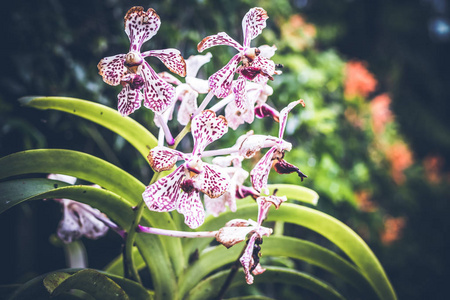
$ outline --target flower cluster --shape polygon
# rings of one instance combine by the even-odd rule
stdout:
[[[239,50],[229,62],[206,80],[195,78],[199,68],[210,60],[211,54],[192,56],[185,62],[177,49],[141,51],[142,44],[156,34],[160,25],[160,18],[152,8],[146,11],[141,7],[132,7],[125,16],[125,31],[130,40],[129,53],[103,58],[98,65],[99,72],[105,82],[112,85],[122,84],[122,90],[118,96],[118,110],[125,117],[141,107],[141,102],[155,113],[155,123],[160,129],[160,135],[166,138],[167,146],[160,137],[158,146],[150,150],[147,159],[155,172],[172,171],[167,175],[149,184],[141,196],[149,210],[160,212],[176,211],[184,216],[186,225],[194,229],[203,225],[207,213],[216,216],[228,209],[236,211],[236,200],[250,196],[256,199],[259,209],[257,222],[250,220],[231,220],[215,235],[218,241],[228,247],[248,238],[247,246],[240,260],[250,285],[253,281],[252,274],[261,274],[264,270],[259,263],[259,254],[262,237],[270,235],[272,230],[261,225],[273,203],[277,209],[286,198],[268,194],[268,179],[271,168],[280,174],[297,173],[301,180],[306,177],[298,168],[284,160],[285,152],[290,151],[293,145],[283,139],[289,112],[298,104],[305,105],[303,100],[293,101],[279,112],[265,102],[274,93],[268,82],[281,73],[271,58],[277,50],[275,46],[250,47],[251,41],[259,35],[266,26],[267,14],[265,10],[258,7],[250,9],[242,20],[243,38],[242,45],[223,32],[205,38],[196,46],[199,52],[218,45],[227,45]],[[278,137],[256,134],[251,131],[238,138],[233,146],[229,148],[206,150],[208,146],[226,134],[229,127],[235,130],[245,122],[252,124],[255,116],[259,118],[269,117],[280,124]],[[179,124],[186,126],[184,131],[190,130],[193,140],[192,153],[177,151],[176,146],[185,135],[180,134],[175,140],[171,137],[167,123],[174,115],[177,100],[181,100],[176,119]],[[143,58],[156,55],[172,72],[186,77],[185,83],[166,72],[157,74]],[[242,161],[256,155],[264,148],[270,148],[249,172],[243,168]],[[207,109],[208,104],[214,96],[220,99],[215,105]],[[199,105],[198,100],[199,94],[207,94]],[[252,186],[244,186],[248,177]],[[211,164],[203,159],[212,156]],[[223,107],[225,116],[218,115]],[[152,232],[145,229],[141,226],[141,232]]]

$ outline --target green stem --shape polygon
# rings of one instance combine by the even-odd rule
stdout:
[[[136,229],[138,226],[142,217],[145,206],[145,203],[142,199],[134,209],[135,213],[134,218],[131,224],[126,238],[125,245],[123,250],[124,264],[124,273],[126,278],[129,278],[141,284],[142,284],[138,271],[136,267],[132,253],[132,249],[134,245],[136,234]],[[156,172],[151,179],[150,184],[154,183],[156,181],[160,178],[161,174],[162,173]]]
[[[177,146],[180,142],[191,129],[191,121],[188,122],[188,123],[182,130],[175,138],[174,144],[171,146],[169,146],[169,148],[176,149]]]

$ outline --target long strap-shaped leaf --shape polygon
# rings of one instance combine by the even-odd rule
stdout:
[[[268,216],[268,221],[281,221],[296,224],[310,229],[322,235],[338,246],[353,261],[370,283],[380,299],[397,299],[391,284],[378,260],[364,241],[350,228],[338,220],[328,215],[313,209],[298,205],[288,203],[284,203],[278,210],[271,209]],[[221,227],[229,220],[233,218],[255,219],[257,215],[257,204],[241,205],[236,213],[227,212],[216,218],[211,218],[207,219],[201,229],[206,231],[209,230],[216,230]],[[186,245],[184,250],[191,250],[187,247],[195,247],[195,245]]]
[[[266,272],[258,276],[257,283],[281,283],[289,285],[296,285],[311,291],[320,296],[320,299],[344,299],[335,289],[325,282],[303,272],[286,268],[280,267],[266,266]],[[226,270],[217,273],[207,278],[201,282],[189,292],[186,300],[202,300],[215,299],[219,291],[218,287],[223,285],[230,271]],[[232,289],[236,287],[246,285],[246,283],[242,271],[240,276],[235,276],[232,281],[229,289]],[[282,293],[278,293],[279,296]]]
[[[272,236],[264,239],[261,252],[265,256],[284,256],[302,260],[322,268],[338,276],[350,284],[354,286],[369,299],[374,298],[374,293],[370,296],[372,290],[370,285],[365,278],[356,267],[335,253],[327,249],[310,242],[295,238],[289,237],[280,237]],[[181,295],[187,292],[199,281],[209,273],[230,263],[238,259],[242,247],[236,245],[229,249],[222,246],[218,246],[201,253],[200,259],[193,264],[186,272],[184,277],[180,279],[180,291]]]
[[[9,188],[16,191],[15,196],[9,200],[11,203],[18,204],[24,201],[28,201],[47,198],[66,198],[85,203],[93,206],[105,213],[121,227],[126,229],[130,225],[133,215],[131,208],[131,204],[125,199],[110,191],[89,186],[68,186],[57,188],[49,185],[49,190],[45,192],[41,192],[25,198],[21,197],[20,190],[20,186],[27,186],[40,185],[44,179],[26,179],[0,183],[0,188],[5,189]],[[149,269],[158,299],[174,299],[176,292],[173,287],[176,286],[176,279],[166,250],[158,236],[141,234],[137,236],[136,243],[138,248],[142,248],[141,254],[146,262]],[[149,221],[144,216],[143,222],[145,225]]]
[[[111,191],[121,196],[126,199],[134,206],[142,199],[141,195],[145,188],[143,184],[134,177],[117,167],[105,161],[90,155],[76,151],[55,149],[42,149],[19,152],[0,159],[0,179],[17,175],[37,173],[56,173],[69,175],[98,184],[106,189]],[[182,257],[183,250],[179,239],[159,236],[173,262],[178,264],[174,267],[177,268],[184,263]],[[144,225],[175,230],[176,228],[168,213],[158,213],[147,211],[144,214],[149,222]]]
[[[345,224],[329,215],[313,209],[303,206],[286,203],[281,206],[278,210],[272,210],[269,214],[268,221],[282,221],[304,226],[324,236],[340,248],[356,265],[371,284],[373,288],[377,293],[379,298],[384,300],[397,299],[395,292],[382,266],[374,254],[361,237]]]
[[[122,116],[115,110],[101,104],[76,98],[62,97],[24,97],[19,100],[23,105],[43,110],[52,109],[67,112],[92,121],[118,134],[133,145],[144,157],[147,157],[149,150],[157,145],[157,139],[143,126],[131,118]]]

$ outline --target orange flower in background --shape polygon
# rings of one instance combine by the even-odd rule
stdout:
[[[314,39],[316,35],[316,29],[314,25],[307,23],[301,15],[297,14],[291,16],[289,20],[280,26],[282,38],[287,41],[291,47],[295,49],[302,50],[313,45]]]
[[[384,93],[384,94],[379,95],[373,99],[370,103],[370,110],[372,118],[372,122],[373,130],[377,135],[383,132],[387,123],[391,122],[393,120],[394,116],[390,108],[391,99],[388,94]]]
[[[388,216],[385,218],[384,225],[384,229],[381,233],[380,237],[383,244],[388,245],[392,244],[395,241],[401,238],[403,230],[406,224],[406,219],[403,217],[392,217]]]
[[[436,155],[429,155],[424,159],[423,164],[425,171],[425,175],[428,181],[435,184],[439,183],[442,179],[442,168],[444,163],[444,159],[440,156]]]
[[[345,98],[349,99],[355,97],[366,97],[375,90],[377,84],[377,80],[375,79],[374,75],[367,70],[367,63],[360,61],[350,61],[346,63],[345,71],[344,94]]]
[[[411,166],[413,163],[413,155],[407,144],[403,142],[399,141],[388,147],[386,154],[386,158],[390,161],[391,165],[391,175],[394,181],[399,185],[403,183],[405,179],[404,170]]]
[[[358,207],[361,211],[366,212],[373,212],[377,210],[377,205],[371,199],[371,193],[365,190],[363,190],[355,193],[355,195]]]

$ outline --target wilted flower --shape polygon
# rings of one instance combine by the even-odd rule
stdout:
[[[185,63],[179,51],[175,49],[155,50],[148,51],[141,53],[141,48],[142,44],[152,38],[158,32],[160,25],[160,19],[156,12],[151,8],[146,11],[141,7],[134,7],[129,10],[124,18],[125,27],[125,31],[129,38],[130,42],[130,51],[126,54],[120,54],[104,58],[98,64],[99,73],[105,82],[114,86],[121,84],[123,87],[118,96],[118,111],[124,116],[129,115],[141,106],[142,99],[144,102],[144,106],[159,114],[169,107],[175,99],[175,91],[173,87],[160,78],[157,74],[144,59],[145,57],[154,56],[160,59],[171,71],[183,76],[185,75]]]
[[[401,238],[403,230],[406,224],[406,219],[403,217],[395,217],[387,216],[384,221],[384,229],[381,233],[381,240],[383,244],[388,245],[392,244],[392,243],[400,238]]]
[[[296,171],[298,175],[302,179],[308,177],[300,171],[299,168],[289,163],[284,160],[284,152],[290,150],[290,146],[288,149],[283,142],[283,136],[287,121],[287,115],[296,105],[300,103],[304,104],[303,100],[298,100],[293,102],[292,102],[280,112],[279,131],[279,135],[277,141],[259,161],[250,173],[251,177],[251,181],[254,189],[259,192],[263,189],[267,190],[267,182],[270,170],[273,165],[275,171],[280,174],[288,174]],[[244,145],[249,142],[246,140],[242,143],[242,147],[245,152],[249,152],[248,147]],[[257,143],[249,144],[254,147],[250,152],[261,149],[257,145]],[[267,138],[263,140],[260,138],[259,145],[263,145],[267,140]]]
[[[107,233],[109,227],[102,221],[99,219],[108,219],[106,215],[86,204],[67,199],[53,199],[63,205],[63,217],[58,226],[57,233],[58,237],[65,243],[70,243],[84,236],[91,239],[96,239],[103,236]],[[57,180],[73,184],[76,182],[76,178],[71,176],[56,174],[48,174],[49,179]],[[96,187],[100,188],[97,184]]]
[[[245,240],[248,235],[251,234],[248,240],[247,245],[242,256],[241,256],[240,261],[243,267],[247,283],[252,285],[253,281],[253,275],[257,275],[262,273],[266,270],[261,267],[259,261],[260,253],[263,236],[268,236],[272,234],[272,229],[261,226],[262,222],[267,218],[269,208],[272,204],[278,209],[281,204],[287,200],[285,196],[281,197],[273,195],[271,196],[257,198],[258,210],[258,221],[237,219],[229,221],[226,225],[217,232],[216,236],[216,240],[228,248],[240,242]]]
[[[408,145],[401,141],[399,141],[390,146],[386,151],[386,158],[390,161],[391,165],[391,174],[394,181],[398,184],[402,184],[405,180],[405,176],[403,172],[413,164],[413,154],[409,148]]]
[[[256,82],[264,83],[269,79],[273,79],[272,76],[275,72],[275,65],[273,61],[261,55],[261,50],[257,48],[251,48],[250,43],[255,37],[259,35],[266,26],[267,13],[264,9],[257,7],[249,10],[242,20],[242,24],[244,40],[242,45],[237,42],[224,32],[204,38],[197,46],[198,51],[201,52],[211,47],[219,45],[226,45],[231,46],[240,51],[224,67],[209,77],[209,86],[213,93],[219,98],[223,98],[229,95],[233,89],[235,96],[235,100],[237,108],[242,108],[245,104],[245,90],[246,80],[252,80]],[[238,78],[233,84],[233,80],[235,72],[240,73]],[[238,63],[242,63],[240,67]]]
[[[392,121],[394,117],[392,112],[390,108],[391,99],[388,94],[381,94],[374,98],[370,103],[370,110],[371,112],[373,129],[376,134],[379,134],[383,132],[385,127],[388,122]]]
[[[150,164],[155,171],[169,170],[174,167],[177,160],[181,159],[185,162],[169,175],[160,179],[147,187],[143,194],[143,198],[145,202],[150,210],[164,212],[176,210],[185,216],[185,223],[192,228],[196,228],[202,224],[205,216],[205,212],[200,197],[200,191],[212,198],[217,198],[227,191],[229,180],[229,176],[221,167],[206,163],[201,160],[202,153],[207,145],[223,136],[228,130],[226,119],[222,116],[217,117],[213,111],[206,110],[201,113],[192,119],[191,130],[194,141],[194,145],[192,154],[185,154],[169,148],[163,147],[157,147],[152,149],[148,157]]]

